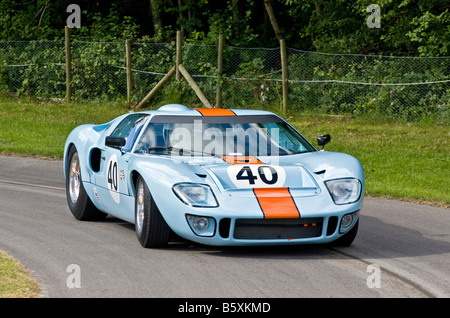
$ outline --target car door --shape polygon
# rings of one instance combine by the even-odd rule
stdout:
[[[99,192],[102,192],[103,204],[107,210],[112,205],[120,205],[121,196],[129,196],[129,191],[127,175],[130,153],[137,138],[148,116],[147,114],[137,113],[131,114],[124,118],[111,133],[110,135],[105,138],[105,143],[102,149],[102,158],[105,163],[100,170],[96,177],[96,183],[99,188]]]

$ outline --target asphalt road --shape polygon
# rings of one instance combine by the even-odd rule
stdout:
[[[134,226],[113,218],[98,222],[81,222],[74,219],[67,208],[61,161],[52,161],[0,156],[0,248],[18,259],[32,271],[33,275],[43,286],[42,297],[189,297],[229,297],[233,298],[284,297],[294,298],[305,297],[450,297],[450,210],[398,201],[370,198],[365,199],[358,236],[350,248],[336,248],[321,246],[310,246],[259,248],[219,248],[181,242],[172,243],[167,249],[143,249],[135,237]]]

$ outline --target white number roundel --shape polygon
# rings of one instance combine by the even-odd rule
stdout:
[[[118,204],[120,203],[119,185],[118,178],[118,166],[117,159],[116,155],[112,155],[109,160],[107,167],[106,176],[107,185],[109,190],[109,192],[113,200]]]
[[[239,164],[235,165],[232,165],[227,168],[227,172],[229,177],[234,184],[238,188],[248,188],[271,187],[281,187],[284,185],[286,178],[286,172],[282,167],[273,165],[266,165],[252,164],[246,165]]]

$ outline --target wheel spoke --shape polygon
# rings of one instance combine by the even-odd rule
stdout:
[[[137,208],[136,214],[137,212],[137,217],[136,219],[138,232],[141,233],[142,231],[143,224],[144,220],[144,188],[142,183],[140,183],[138,187],[137,196],[137,204],[136,208]]]
[[[69,174],[69,192],[72,203],[76,203],[78,200],[80,192],[81,180],[81,173],[78,154],[74,153],[71,160]]]

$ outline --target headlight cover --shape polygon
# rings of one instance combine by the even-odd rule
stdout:
[[[178,183],[173,186],[173,191],[182,202],[189,206],[194,207],[217,207],[218,203],[211,189],[208,185],[203,184],[187,183]]]
[[[348,204],[356,202],[360,198],[361,192],[361,187],[362,189],[361,183],[358,179],[354,178],[344,178],[340,179],[337,179],[325,181],[325,184],[335,204],[340,205],[344,204]]]

